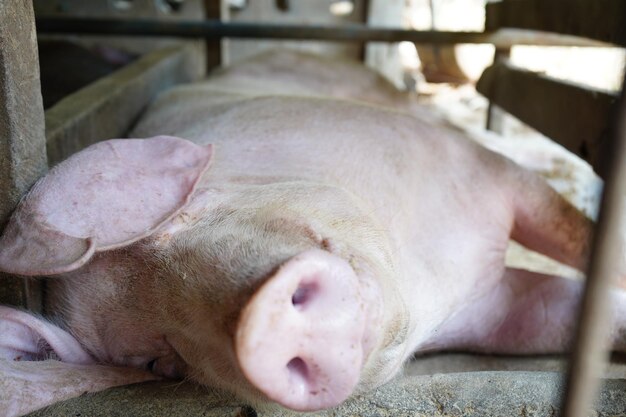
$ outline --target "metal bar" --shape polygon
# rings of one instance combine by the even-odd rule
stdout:
[[[608,334],[610,318],[609,286],[621,263],[623,247],[620,243],[620,234],[623,229],[624,213],[626,213],[626,201],[623,197],[623,192],[626,188],[626,126],[626,89],[623,88],[618,110],[614,115],[614,127],[612,137],[605,150],[607,165],[606,180],[598,224],[595,236],[585,289],[579,313],[579,322],[567,380],[567,389],[563,405],[563,415],[570,417],[587,416],[595,398],[599,385],[599,378],[604,363],[608,356]]]
[[[66,33],[90,35],[160,36],[167,37],[200,38],[258,38],[364,42],[368,41],[387,42],[409,41],[420,44],[447,44],[470,43],[493,44],[498,48],[505,49],[515,45],[587,46],[597,47],[610,45],[602,42],[571,36],[516,29],[503,29],[492,32],[462,32],[424,31],[369,27],[365,25],[351,24],[339,26],[325,26],[313,25],[309,26],[221,22],[217,20],[193,21],[161,21],[142,19],[135,20],[117,19],[40,18],[36,22],[39,33]]]

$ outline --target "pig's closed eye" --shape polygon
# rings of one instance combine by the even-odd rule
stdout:
[[[146,364],[146,370],[150,372],[155,373],[155,367],[157,360],[158,359],[154,359],[150,361]]]
[[[144,365],[145,369],[153,374],[173,379],[180,379],[184,377],[184,364],[177,355],[168,355],[152,359]]]

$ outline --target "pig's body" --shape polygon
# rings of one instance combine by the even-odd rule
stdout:
[[[219,74],[213,81],[173,89],[159,98],[138,124],[132,137],[175,136],[203,145],[212,144],[211,163],[180,210],[141,239],[125,245],[108,245],[81,268],[65,268],[65,278],[50,280],[48,308],[95,359],[108,364],[143,367],[170,378],[185,375],[207,385],[225,388],[254,403],[269,398],[293,409],[309,410],[335,406],[354,392],[363,392],[389,380],[415,351],[446,348],[522,353],[560,352],[567,347],[580,284],[504,267],[504,254],[510,238],[577,268],[583,267],[590,224],[538,178],[446,128],[436,126],[422,116],[356,102],[316,97],[321,84],[295,75],[285,86],[276,80],[282,72],[267,58]],[[352,97],[389,106],[407,108],[396,92],[382,88],[374,95]],[[227,85],[244,85],[254,93],[224,91]],[[332,96],[332,85],[342,81],[326,78],[323,83]],[[623,319],[616,327],[615,342],[620,340]],[[363,74],[353,84],[367,87]],[[276,62],[297,59],[283,53]],[[296,56],[314,66],[318,59]],[[339,97],[351,96],[340,88]]]

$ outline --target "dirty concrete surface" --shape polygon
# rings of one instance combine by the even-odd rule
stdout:
[[[538,357],[507,357],[461,354],[440,354],[418,358],[409,364],[404,375],[368,394],[355,397],[336,409],[316,413],[300,414],[281,409],[259,409],[238,402],[226,394],[211,392],[190,383],[154,382],[110,389],[100,393],[78,397],[30,414],[31,417],[62,417],[68,416],[83,417],[100,416],[129,417],[176,416],[288,417],[303,415],[318,417],[351,416],[355,417],[412,416],[547,416],[558,415],[563,387],[563,374],[559,372],[565,365],[565,358],[556,356]],[[608,379],[605,383],[595,409],[595,416],[626,416],[626,361],[618,358],[607,372]]]

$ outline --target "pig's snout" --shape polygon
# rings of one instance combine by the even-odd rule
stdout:
[[[310,250],[294,257],[283,265],[254,295],[242,312],[236,335],[236,350],[240,366],[249,381],[268,397],[286,407],[301,411],[317,410],[338,405],[349,397],[358,382],[364,357],[363,344],[366,316],[364,303],[360,293],[359,280],[351,266],[341,258],[320,250]]]

